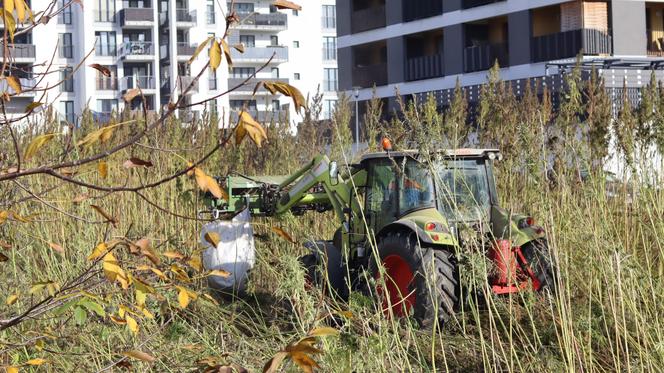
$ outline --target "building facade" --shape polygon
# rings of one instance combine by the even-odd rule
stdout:
[[[595,67],[605,79],[607,87],[615,91],[622,89],[624,83],[638,95],[638,89],[649,82],[651,70],[655,70],[659,79],[663,78],[661,67],[664,50],[664,1],[617,0],[609,1],[531,0],[337,0],[340,89],[360,101],[370,99],[375,84],[377,97],[385,98],[389,108],[394,108],[395,89],[402,95],[435,95],[440,107],[445,106],[458,79],[465,88],[471,102],[478,98],[479,86],[486,81],[488,71],[497,60],[501,67],[501,78],[512,83],[517,95],[530,78],[538,78],[554,92],[562,87],[562,72],[575,64],[577,55],[581,52],[584,68]]]
[[[303,11],[287,10],[278,11],[269,0],[234,2],[234,9],[241,22],[233,28],[230,38],[230,45],[243,44],[244,53],[231,49],[233,64],[227,86],[231,89],[241,84],[246,78],[254,77],[250,83],[232,91],[229,96],[230,107],[236,115],[244,106],[257,119],[267,121],[273,120],[278,121],[287,118],[297,118],[290,99],[281,95],[273,95],[262,88],[252,95],[257,81],[274,81],[287,83],[299,89],[305,97],[312,97],[318,92],[322,93],[323,117],[329,117],[337,100],[338,78],[336,51],[336,6],[334,0],[320,0],[303,3]],[[268,60],[267,66],[261,69]]]

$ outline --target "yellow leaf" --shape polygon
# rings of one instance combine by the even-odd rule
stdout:
[[[18,21],[23,23],[26,19],[26,9],[29,10],[29,8],[25,2],[25,0],[15,0],[15,5],[17,16]]]
[[[6,373],[19,373],[19,367],[15,366],[9,366],[4,369],[6,369]]]
[[[161,279],[165,281],[167,278],[165,274],[160,270],[156,268],[150,268],[150,270],[154,273]]]
[[[340,332],[336,329],[331,327],[318,327],[320,328],[316,328],[309,332],[309,336],[317,337],[333,335],[338,335],[339,333]]]
[[[48,242],[49,247],[55,251],[59,253],[64,254],[64,248],[60,245],[56,243],[50,242]]]
[[[126,320],[121,317],[116,316],[114,315],[110,315],[110,320],[119,325],[123,325],[127,324]]]
[[[12,13],[13,12],[9,12],[6,8],[3,8],[3,17],[2,19],[9,33],[10,39],[13,44],[14,39],[14,35],[16,27],[16,22]]]
[[[81,140],[77,142],[77,146],[81,146],[86,150],[90,148],[93,145],[98,142],[102,143],[108,141],[112,136],[114,132],[115,128],[128,122],[123,122],[112,125],[106,126],[92,132],[87,135]]]
[[[227,271],[218,269],[217,270],[213,270],[207,275],[210,276],[230,277],[231,273]]]
[[[103,161],[100,161],[97,165],[97,167],[99,174],[102,179],[106,179],[106,178],[108,174],[108,166],[107,162]]]
[[[20,94],[22,91],[22,87],[19,79],[15,76],[6,76],[5,78],[10,87],[14,90],[14,94]]]
[[[190,302],[189,292],[184,288],[179,286],[175,286],[179,289],[178,296],[178,302],[181,308],[184,309],[187,307]]]
[[[308,354],[301,352],[295,352],[290,355],[292,361],[304,372],[308,373],[312,373],[314,368],[320,369],[320,367],[315,360],[312,359]]]
[[[273,94],[279,92],[286,96],[290,97],[293,101],[296,111],[300,113],[300,109],[305,106],[305,100],[302,94],[298,89],[291,85],[287,83],[279,82],[264,82],[264,86]]]
[[[282,228],[276,227],[272,227],[271,230],[281,237],[288,241],[292,243],[295,243],[294,239],[284,230]]]
[[[26,365],[37,366],[47,363],[47,360],[40,358],[34,358],[36,359],[31,359],[25,362]]]
[[[96,205],[90,205],[93,209],[103,217],[105,218],[107,222],[111,223],[114,227],[118,227],[117,226],[118,221],[113,217],[106,212],[100,207]]]
[[[278,9],[284,9],[299,10],[297,11],[303,10],[301,6],[292,2],[285,0],[276,0],[274,1],[273,1],[272,5]]]
[[[18,293],[13,293],[7,297],[6,302],[7,305],[12,305],[16,303],[18,299],[20,294]]]
[[[230,49],[227,43],[224,39],[221,39],[221,44],[227,63],[229,67],[232,66],[232,61],[231,56]]]
[[[204,236],[204,239],[214,247],[216,248],[218,246],[220,239],[218,234],[214,232],[206,232]]]
[[[17,221],[24,223],[26,223],[30,222],[29,218],[28,217],[24,217],[15,212],[11,212],[11,218],[12,218]]]
[[[262,146],[262,142],[267,139],[267,134],[263,127],[259,123],[253,119],[249,113],[243,111],[240,113],[238,125],[236,127],[236,131],[243,131],[240,133],[236,133],[236,144],[244,138],[247,133],[252,140],[259,148]]]
[[[209,50],[210,66],[213,70],[216,70],[219,66],[221,62],[221,48],[219,44],[216,40],[213,40],[211,46]]]
[[[244,53],[245,49],[244,45],[240,43],[241,44],[237,44],[233,45],[233,48],[237,50],[238,52],[243,53]]]
[[[200,189],[204,192],[209,192],[216,198],[228,200],[228,196],[226,192],[220,187],[216,180],[208,175],[202,170],[198,168],[194,168],[194,173],[196,181]]]
[[[148,362],[152,362],[156,360],[155,357],[154,357],[147,353],[137,350],[129,350],[131,351],[124,352],[123,355],[136,359]]]
[[[125,314],[125,320],[129,329],[136,335],[138,332],[139,328],[137,323],[136,320],[127,314],[126,316]]]
[[[214,39],[214,36],[209,36],[205,41],[200,44],[194,52],[194,53],[188,62],[190,64],[194,61],[203,49],[209,44],[210,44],[210,41]]]
[[[28,113],[39,107],[43,105],[43,103],[41,102],[32,102],[26,106],[24,110],[24,113]]]
[[[102,266],[106,277],[110,282],[118,281],[123,289],[127,289],[129,285],[129,279],[124,271],[120,266],[119,263],[112,253],[108,252],[104,257]]]
[[[35,137],[30,143],[27,148],[24,157],[26,160],[30,158],[41,148],[53,139],[58,134],[54,133],[50,133]]]
[[[102,256],[107,250],[107,245],[104,243],[99,243],[95,248],[91,254],[87,257],[87,260],[90,261],[94,260]]]
[[[2,224],[8,219],[9,215],[9,211],[3,210],[4,211],[0,211],[0,224]]]
[[[15,8],[14,0],[3,0],[3,6],[6,11],[10,13],[13,13]]]
[[[202,271],[203,269],[202,262],[200,256],[196,255],[194,256],[192,256],[187,262],[187,264],[198,272]]]
[[[182,254],[178,252],[174,251],[168,251],[163,253],[163,255],[167,257],[167,258],[179,260],[184,258],[185,256]]]

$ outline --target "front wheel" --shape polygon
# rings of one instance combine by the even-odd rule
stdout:
[[[388,234],[379,241],[378,246],[379,260],[371,259],[369,263],[369,272],[376,281],[376,291],[382,310],[387,316],[404,317],[412,316],[422,328],[431,328],[437,324],[441,325],[452,316],[457,305],[459,293],[458,274],[457,267],[452,253],[442,248],[438,249],[421,246],[413,232],[395,232]],[[385,277],[381,276],[378,263],[382,264]]]

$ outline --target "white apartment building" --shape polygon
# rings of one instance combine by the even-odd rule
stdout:
[[[28,33],[17,37],[10,49],[18,67],[25,69],[21,72],[24,86],[34,86],[36,77],[39,88],[56,85],[72,74],[73,67],[85,59],[84,64],[58,88],[50,90],[47,97],[41,98],[39,92],[27,93],[10,101],[11,110],[19,113],[31,102],[37,100],[54,104],[54,108],[69,122],[73,122],[87,106],[102,122],[112,112],[125,108],[122,96],[129,89],[140,87],[146,98],[148,110],[159,111],[168,101],[173,101],[205,65],[206,57],[202,56],[189,66],[188,62],[198,44],[212,34],[221,35],[225,29],[224,19],[225,9],[220,9],[217,0],[87,0],[82,7],[75,3],[45,25],[39,25]],[[227,70],[219,68],[216,73],[206,71],[194,89],[186,93],[185,102],[198,102],[226,90]],[[228,106],[227,98],[222,97],[205,106],[201,105],[180,113],[186,118],[203,110],[214,110],[216,106]],[[111,71],[111,78],[88,66],[96,63],[105,66]],[[41,8],[51,2],[31,2],[35,13],[45,10]],[[138,96],[129,104],[136,109],[143,104]],[[42,78],[39,73],[45,72],[52,59],[54,64],[48,69],[55,72]],[[60,7],[69,0],[58,0]]]
[[[244,44],[244,54],[232,49],[233,64],[227,86],[233,88],[255,73],[255,79],[249,84],[232,92],[229,96],[229,103],[235,114],[245,106],[259,120],[277,120],[289,116],[291,123],[299,118],[295,112],[290,98],[279,95],[271,95],[268,91],[261,89],[252,97],[256,81],[263,80],[286,82],[299,89],[305,97],[313,98],[318,90],[323,96],[323,117],[328,119],[337,101],[338,75],[336,52],[336,9],[335,0],[323,0],[299,2],[303,7],[302,11],[286,10],[278,10],[271,5],[272,1],[260,0],[234,2],[235,9],[241,21],[232,31],[229,44]],[[271,61],[262,71],[258,69],[272,57]]]

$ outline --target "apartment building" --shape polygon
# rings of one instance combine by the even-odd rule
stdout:
[[[115,111],[121,110],[128,104],[133,110],[143,105],[140,97],[135,98],[132,102],[125,104],[121,97],[130,89],[140,87],[145,95],[147,110],[159,111],[164,105],[180,96],[196,74],[204,67],[206,60],[203,56],[190,65],[187,63],[199,43],[212,34],[220,35],[224,31],[225,23],[217,1],[179,0],[90,0],[82,7],[75,3],[46,24],[39,26],[15,39],[9,50],[20,73],[23,86],[34,86],[37,81],[39,88],[59,86],[47,92],[49,97],[39,98],[40,93],[28,92],[10,101],[9,113],[22,113],[26,105],[36,100],[52,103],[60,118],[74,124],[84,108],[89,108],[97,119],[103,122]],[[220,69],[215,73],[207,70],[196,86],[185,94],[184,101],[189,103],[200,101],[226,90],[227,74]],[[185,120],[191,119],[202,110],[215,110],[218,105],[227,105],[227,99],[221,98],[206,105],[201,105],[177,113]],[[99,64],[112,71],[108,78],[88,65]],[[37,13],[51,2],[38,3],[33,1],[33,10]],[[60,6],[67,4],[69,0],[58,0]],[[54,73],[42,77],[47,68]],[[82,61],[83,65],[75,72],[74,67]]]
[[[664,62],[664,1],[619,0],[607,1],[530,0],[337,0],[338,24],[338,53],[340,72],[340,89],[361,101],[369,99],[375,84],[378,96],[384,98],[390,108],[394,108],[395,89],[402,95],[435,95],[440,107],[446,106],[457,80],[465,87],[471,101],[478,99],[479,86],[486,81],[487,72],[497,59],[502,68],[500,77],[512,83],[517,95],[524,87],[528,78],[538,78],[553,91],[561,90],[563,73],[574,65],[577,54],[581,51],[585,77],[593,66],[600,72],[612,93],[619,96],[624,81],[636,101],[641,87],[649,81],[651,71],[655,70],[659,80],[663,78],[661,68]]]
[[[279,95],[272,95],[267,90],[261,89],[252,96],[257,81],[276,81],[291,84],[300,90],[305,97],[313,97],[319,90],[322,95],[323,117],[329,118],[337,100],[338,80],[336,34],[336,8],[334,0],[322,0],[302,2],[303,11],[277,10],[269,0],[235,2],[234,6],[241,23],[233,27],[229,44],[244,44],[244,53],[231,49],[233,64],[228,81],[228,87],[232,89],[256,74],[251,82],[231,92],[229,96],[229,104],[235,116],[243,108],[248,109],[256,119],[263,121],[294,121],[297,117],[290,98]],[[269,61],[266,66],[261,70],[262,65]]]

